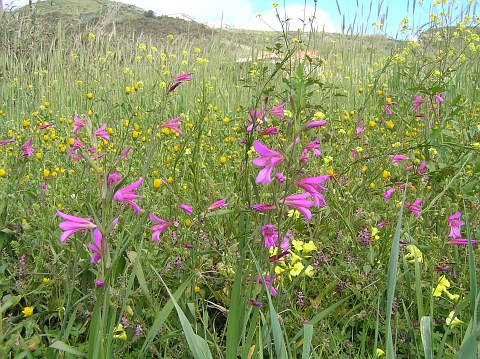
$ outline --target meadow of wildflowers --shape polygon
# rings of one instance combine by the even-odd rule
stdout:
[[[6,51],[0,52],[0,350],[1,358],[146,358],[327,358],[455,358],[477,358],[479,325],[476,245],[480,237],[480,103],[479,18],[468,9],[453,21],[446,7],[432,8],[428,31],[418,32],[419,41],[389,40],[389,46],[378,46],[378,37],[337,35],[334,40],[319,32],[290,32],[264,33],[250,49],[252,60],[265,51],[276,55],[277,64],[254,60],[238,63],[236,51],[222,52],[222,39],[233,34],[220,32],[207,47],[198,47],[192,38],[170,34],[162,37],[128,36],[106,32],[102,22],[74,32],[42,24],[34,14],[0,13],[0,42]],[[312,48],[323,57],[296,59],[293,55]]]

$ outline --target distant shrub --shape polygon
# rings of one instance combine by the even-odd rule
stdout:
[[[144,16],[148,18],[154,18],[155,16],[155,12],[153,10],[149,10],[144,12]]]

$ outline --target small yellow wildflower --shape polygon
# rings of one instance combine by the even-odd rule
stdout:
[[[454,319],[455,312],[453,311],[452,310],[449,314],[449,315],[445,320],[446,324],[451,328],[453,329],[454,327],[464,323],[464,322],[457,318],[459,317],[457,316],[456,315]]]
[[[90,92],[89,91],[86,95],[87,99],[91,100],[93,98],[93,94]]]
[[[49,284],[51,280],[50,278],[46,277],[45,276],[42,280],[42,283],[45,284]]]
[[[162,183],[161,179],[156,178],[155,180],[154,178],[153,185],[155,189],[156,189],[160,188]]]
[[[34,310],[34,307],[30,306],[28,307],[24,307],[22,311],[22,312],[24,316],[24,317],[28,317],[32,315]]]

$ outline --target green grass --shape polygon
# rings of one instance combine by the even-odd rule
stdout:
[[[0,353],[5,357],[117,357],[320,358],[374,358],[382,349],[389,358],[466,358],[476,349],[478,288],[476,245],[450,245],[448,217],[461,211],[461,238],[479,241],[478,180],[480,161],[478,65],[479,42],[474,33],[478,24],[448,24],[457,30],[442,38],[444,27],[431,23],[430,38],[414,43],[376,36],[207,29],[201,25],[176,19],[146,18],[142,11],[131,12],[121,5],[111,17],[110,2],[80,2],[66,14],[64,1],[39,3],[33,13],[26,9],[0,14],[0,110],[0,140],[15,140],[0,147]],[[97,264],[91,263],[93,229],[78,231],[61,244],[59,224],[65,221],[54,210],[92,221],[107,244]],[[327,206],[311,205],[312,221],[284,203],[285,198],[306,191],[302,179],[329,174],[329,179],[314,189],[323,195]],[[259,142],[282,155],[269,184],[257,184]],[[142,215],[120,200],[119,191],[143,177],[143,181],[135,191]],[[258,62],[235,63],[236,58],[254,56],[263,51],[277,51],[282,60],[277,64]],[[264,239],[269,234],[288,239],[290,253],[265,248]],[[315,49],[323,59],[294,63],[290,58],[299,49]],[[159,125],[180,116],[182,136]],[[177,75],[191,72],[191,79],[170,91]],[[274,211],[256,212],[249,207],[261,203],[276,205]],[[35,154],[25,157],[21,148],[31,137]],[[73,133],[74,115],[85,121],[85,126]],[[105,141],[95,133],[104,123],[110,139]],[[283,119],[268,110],[285,103]],[[408,160],[393,164],[390,155],[408,155]],[[48,25],[51,14],[64,14],[55,26]],[[425,99],[416,112],[413,107],[414,94]],[[307,124],[325,119],[327,125],[308,129]],[[212,203],[224,198],[227,206],[209,209]],[[85,143],[85,149],[72,150],[75,140]],[[192,215],[178,207],[179,203],[192,206]],[[448,317],[454,314],[461,322],[449,326]],[[412,204],[422,198],[418,217]],[[443,274],[450,286],[437,287]],[[152,233],[162,230],[158,242],[152,242]],[[251,110],[265,111],[249,121]],[[396,189],[386,201],[382,196],[390,188]],[[416,171],[425,160],[425,174]],[[130,151],[123,159],[120,154],[130,146]],[[281,171],[284,182],[273,177]],[[112,181],[117,172],[121,182]]]

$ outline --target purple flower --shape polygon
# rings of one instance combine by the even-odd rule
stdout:
[[[107,131],[105,130],[106,128],[106,124],[103,124],[101,127],[94,131],[95,136],[99,137],[109,142],[110,138]]]
[[[425,198],[422,198],[415,201],[411,204],[409,202],[405,202],[404,204],[404,208],[406,209],[410,209],[415,216],[419,217],[421,216],[420,211],[420,206],[424,199]]]
[[[56,210],[57,215],[67,220],[59,224],[59,228],[64,231],[60,237],[60,242],[65,243],[68,237],[75,233],[80,231],[92,229],[97,227],[96,225],[87,219],[79,217],[68,215],[58,210]]]
[[[252,160],[253,165],[264,167],[262,170],[260,170],[256,178],[256,183],[261,184],[272,183],[271,174],[275,166],[282,162],[284,158],[281,154],[275,151],[269,149],[259,141],[255,139],[254,146],[255,151],[261,156]]]
[[[74,151],[80,148],[85,148],[85,146],[82,142],[77,139],[74,139],[74,143],[72,147],[73,152]]]
[[[450,227],[450,232],[448,236],[454,239],[459,238],[461,237],[460,228],[462,225],[466,224],[458,219],[461,217],[461,212],[456,211],[456,213],[448,217],[448,224]]]
[[[185,204],[179,204],[178,207],[190,215],[192,214],[193,210],[193,208],[192,207]]]
[[[277,207],[271,204],[265,204],[261,203],[263,204],[257,204],[250,206],[251,209],[259,212],[275,210],[276,208]]]
[[[448,244],[461,245],[468,245],[468,239],[456,238],[447,242]],[[472,245],[478,245],[478,242],[475,240],[471,240]]]
[[[260,134],[263,136],[270,135],[274,135],[279,133],[278,128],[274,126],[266,129]]]
[[[426,161],[422,161],[418,168],[417,169],[417,174],[422,175],[426,173]]]
[[[314,156],[320,156],[321,154],[321,152],[317,149],[321,146],[318,143],[320,139],[318,136],[316,139],[306,144],[304,151],[310,151],[312,152]]]
[[[227,198],[223,198],[223,199],[217,201],[211,204],[208,208],[208,210],[216,209],[222,207],[227,206],[226,202]]]
[[[142,213],[141,209],[139,207],[133,200],[137,199],[141,197],[133,192],[133,190],[134,190],[140,186],[144,179],[142,176],[140,179],[128,186],[119,190],[114,194],[113,199],[115,201],[124,202],[128,204],[133,208],[136,213]]]
[[[266,225],[262,226],[262,234],[264,238],[264,244],[265,248],[277,248],[278,246],[279,233],[275,230],[275,226],[271,224]],[[291,235],[288,231],[282,240],[280,244],[280,249],[283,251],[287,251],[290,246],[290,241]]]
[[[424,103],[425,102],[420,96],[414,95],[414,100],[411,102],[414,106],[413,110],[416,111],[418,111],[420,105]]]
[[[284,112],[283,107],[287,104],[285,103],[282,104],[274,107],[269,111],[270,114],[275,115],[283,119],[284,119]]]
[[[325,176],[309,177],[303,178],[299,180],[294,180],[294,184],[303,189],[313,198],[318,208],[323,208],[321,207],[327,206],[323,196],[319,191],[325,191],[326,188],[320,185],[328,180],[330,176],[328,175],[323,175]]]
[[[119,182],[120,182],[121,178],[120,176],[117,172],[113,172],[115,173],[110,174],[107,179],[107,185],[110,187],[114,185]]]
[[[179,116],[166,122],[162,124],[161,123],[161,127],[170,129],[175,132],[179,134],[179,135],[183,135],[183,134],[179,128],[179,126],[182,124],[179,122],[182,117],[183,116]]]
[[[410,159],[409,158],[409,157],[405,155],[390,155],[390,158],[392,158],[392,160],[391,164],[394,164],[398,162],[399,162]]]
[[[128,154],[132,148],[133,147],[129,146],[121,153],[120,158],[120,159],[124,159]]]
[[[6,140],[1,140],[0,142],[0,146],[3,146],[7,144],[15,141],[15,139],[11,138]]]
[[[73,125],[74,127],[72,131],[73,132],[75,133],[76,132],[81,128],[85,126],[85,125],[84,121],[80,119],[80,118],[75,115],[74,117],[74,121]]]
[[[327,125],[327,121],[323,120],[319,120],[317,121],[312,121],[306,124],[305,126],[305,130],[308,129],[319,127],[321,127]]]
[[[445,93],[443,92],[439,92],[441,93],[438,93],[435,95],[435,99],[437,103],[443,103],[444,101],[443,97],[441,96]]]
[[[285,180],[283,174],[280,172],[276,173],[275,176],[276,180],[280,183],[283,183]]]
[[[17,158],[20,159],[21,159],[32,156],[35,152],[34,148],[32,146],[33,138],[31,138],[21,146],[21,151],[23,151],[23,153]]]
[[[185,73],[174,77],[174,84],[170,87],[168,91],[170,92],[174,91],[177,87],[181,85],[185,82],[187,82],[191,81],[191,78],[192,72],[188,72],[190,73]]]
[[[53,126],[56,124],[53,122],[49,123],[48,123],[38,126],[38,129],[43,130],[41,129],[45,129]]]
[[[162,232],[172,224],[168,221],[164,220],[157,217],[152,213],[149,214],[150,221],[157,223],[160,223],[148,228],[153,231],[151,242],[159,242],[160,240],[159,238]]]
[[[90,245],[86,245],[88,249],[92,250],[93,253],[91,259],[91,263],[96,264],[100,261],[102,257],[106,252],[107,248],[106,249],[106,244],[102,239],[102,234],[96,227],[93,233],[93,238],[94,244]]]
[[[103,286],[104,285],[104,281],[102,280],[97,280],[95,284],[97,288],[98,287],[99,288]]]
[[[248,303],[253,306],[256,307],[260,308],[261,307],[262,307],[264,303],[260,301],[251,300],[250,299]]]
[[[299,193],[301,194],[296,194],[288,196],[280,200],[280,203],[282,203],[297,210],[304,215],[306,221],[310,221],[312,217],[311,211],[308,209],[314,205],[312,201],[305,199],[311,195],[308,193]]]
[[[383,194],[383,198],[385,202],[389,199],[392,194],[394,193],[395,189],[394,187],[393,187],[389,189]]]

